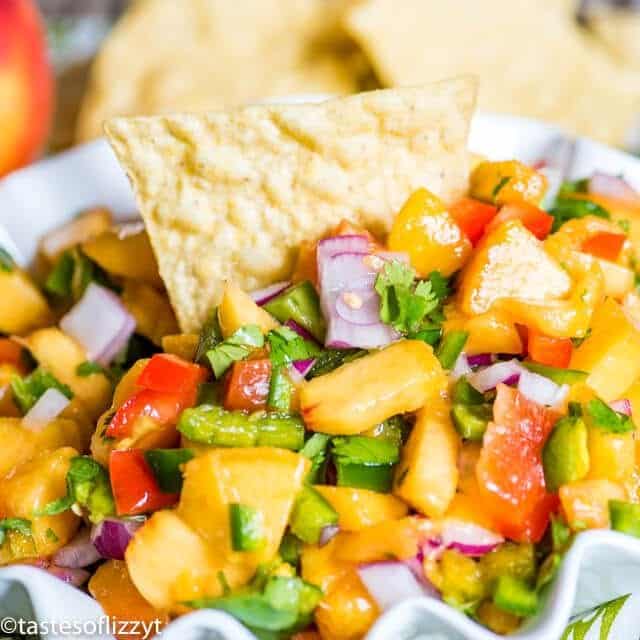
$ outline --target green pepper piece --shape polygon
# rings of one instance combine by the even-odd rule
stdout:
[[[360,436],[348,436],[332,438],[333,449],[332,453],[337,473],[337,485],[368,489],[381,492],[389,492],[392,486],[394,465],[399,461],[399,446],[390,440]]]
[[[229,512],[231,535],[232,547],[234,551],[245,551],[250,552],[259,550],[265,544],[263,515],[260,511],[249,506],[236,503],[229,504]]]
[[[202,405],[199,407],[185,410],[181,415],[178,424],[178,430],[190,440],[195,442],[217,446],[240,447],[249,447],[256,446],[257,439],[258,425],[256,420],[251,420],[248,414],[238,411],[228,411],[218,406]]]
[[[635,537],[640,537],[640,504],[631,503],[617,500],[609,500],[609,511],[611,526],[613,530],[619,531]]]
[[[583,382],[587,379],[588,373],[583,371],[570,369],[557,368],[552,366],[544,365],[539,363],[526,361],[522,363],[526,368],[532,372],[543,376],[560,385],[564,384],[571,385]]]
[[[469,336],[469,332],[456,330],[445,333],[437,350],[436,354],[442,366],[446,370],[452,370],[466,343]]]
[[[296,451],[301,449],[304,445],[304,425],[301,419],[297,416],[282,414],[267,413],[266,415],[260,417],[257,421],[258,429],[256,446],[273,447],[288,449]]]
[[[328,373],[343,365],[367,354],[367,350],[355,349],[327,349],[320,352],[312,368],[306,377],[308,380]]]
[[[303,545],[302,541],[290,532],[286,532],[281,542],[279,549],[279,554],[283,561],[295,567],[299,566],[302,549]]]
[[[182,488],[183,480],[181,469],[181,465],[191,460],[194,456],[193,451],[189,449],[156,449],[145,451],[144,455],[145,459],[151,468],[156,478],[159,487],[162,492],[171,494],[180,492]]]
[[[375,426],[375,427],[363,433],[367,437],[384,439],[389,441],[399,447],[407,439],[410,429],[406,420],[401,415],[396,415]]]
[[[461,436],[468,440],[477,441],[481,441],[485,432],[489,422],[492,418],[492,407],[489,405],[476,405],[454,404],[451,410],[451,415],[454,425]]]
[[[585,477],[589,470],[589,454],[587,440],[587,428],[582,418],[566,417],[557,422],[543,449],[542,456],[546,488],[551,492],[556,492],[562,485],[579,480]]]
[[[195,442],[223,447],[239,447],[270,446],[298,450],[304,445],[304,424],[298,416],[272,413],[250,415],[241,411],[228,411],[219,406],[201,405],[200,407],[184,410],[178,422],[178,430],[189,439]]]
[[[442,580],[440,590],[444,601],[457,608],[463,609],[478,602],[486,595],[487,585],[479,565],[476,561],[455,550],[445,550],[441,557],[439,567]]]
[[[623,433],[635,430],[635,425],[629,416],[615,411],[604,402],[598,398],[594,398],[587,403],[583,415],[590,428],[597,428],[607,432],[616,433]]]
[[[498,578],[493,598],[494,604],[499,608],[507,612],[518,616],[525,617],[534,615],[538,609],[538,597],[537,592],[529,587],[526,582],[509,575],[503,575]]]
[[[531,583],[536,577],[536,563],[535,550],[532,544],[521,544],[506,542],[480,558],[480,566],[491,587],[500,576],[506,574]]]
[[[454,403],[468,405],[479,405],[485,403],[485,398],[483,394],[476,389],[470,384],[465,376],[461,376],[456,382],[453,390],[452,399]]]
[[[324,497],[310,486],[304,486],[296,500],[290,518],[290,528],[292,533],[308,544],[317,544],[324,527],[337,524],[338,520],[338,514]]]
[[[337,480],[336,483],[339,486],[366,489],[383,493],[388,493],[392,489],[394,465],[377,465],[355,464],[347,463],[340,461],[336,461]]]
[[[283,323],[292,320],[313,335],[318,341],[323,342],[326,330],[325,322],[320,307],[318,295],[310,281],[304,281],[288,289],[265,304],[263,308],[270,313],[278,320]]]

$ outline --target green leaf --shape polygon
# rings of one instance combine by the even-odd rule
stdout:
[[[588,402],[586,406],[586,417],[589,418],[589,424],[605,431],[616,433],[623,433],[636,430],[630,417],[615,411],[609,407],[606,403],[601,400],[596,398]]]
[[[431,280],[415,281],[415,271],[409,266],[397,260],[385,263],[375,282],[375,289],[380,297],[380,319],[401,333],[406,334],[414,334],[421,330],[428,315],[436,310],[440,303],[440,299],[434,290],[434,285]],[[436,286],[442,294],[442,281],[435,275]]]
[[[611,217],[609,212],[597,203],[585,199],[569,198],[565,198],[559,197],[556,202],[555,205],[549,212],[554,218],[554,222],[552,228],[552,232],[557,231],[563,224],[569,220],[589,216],[594,216],[606,219],[610,219]]]
[[[216,307],[211,312],[208,318],[202,328],[195,354],[194,361],[201,364],[206,364],[206,359],[207,353],[211,350],[223,340],[222,332],[219,324],[218,315],[218,308]]]
[[[320,348],[314,343],[305,339],[288,327],[283,326],[268,332],[267,338],[270,348],[270,359],[274,367],[281,367],[298,360],[303,360],[312,358],[320,353]]]
[[[14,397],[20,408],[25,415],[28,412],[42,395],[50,388],[56,389],[68,398],[72,399],[74,395],[70,387],[60,382],[50,373],[42,369],[38,368],[29,375],[24,377],[14,376],[10,383]]]
[[[5,518],[0,520],[0,545],[2,545],[7,531],[16,531],[26,536],[32,536],[31,524],[30,520],[22,518]]]
[[[0,270],[7,272],[12,272],[15,267],[15,263],[12,256],[2,247],[0,247]]]
[[[74,501],[72,497],[66,495],[47,504],[41,509],[34,511],[33,515],[36,517],[57,515],[69,509],[72,505]]]
[[[390,440],[374,438],[363,436],[343,436],[332,438],[333,451],[333,455],[344,464],[358,464],[371,465],[394,464],[399,461],[399,446]]]
[[[96,374],[103,374],[107,376],[108,372],[103,366],[96,362],[88,361],[79,364],[76,369],[76,373],[78,376],[85,377]]]
[[[558,196],[560,198],[565,198],[573,194],[578,193],[588,193],[588,184],[589,180],[586,178],[574,181],[567,181],[563,182],[559,189]]]
[[[233,363],[245,359],[255,348],[260,348],[264,346],[264,338],[260,328],[256,325],[245,325],[237,330],[228,338],[207,351],[206,355],[210,363],[216,378],[220,378]]]

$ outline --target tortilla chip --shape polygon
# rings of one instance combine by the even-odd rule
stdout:
[[[119,159],[129,175],[158,260],[159,266],[183,332],[196,332],[213,306],[219,302],[224,282],[231,279],[248,292],[289,276],[301,241],[319,238],[343,218],[382,234],[388,231],[394,215],[413,190],[424,185],[447,201],[461,195],[466,190],[468,174],[467,133],[475,99],[475,80],[466,77],[419,88],[370,92],[318,104],[258,105],[227,112],[110,120],[105,129]]]
[[[92,68],[89,86],[78,118],[77,139],[81,141],[101,135],[103,121],[109,117],[189,111],[208,111],[294,93],[351,93],[358,90],[359,79],[350,63],[356,48],[339,29],[339,15],[344,0],[172,0],[137,0],[107,38]]]
[[[570,132],[593,137],[608,143],[623,144],[627,133],[640,111],[640,74],[623,66],[575,22],[575,0],[464,0],[412,2],[408,0],[366,0],[350,9],[345,18],[346,28],[368,54],[383,84],[387,86],[400,86],[463,73],[476,73],[480,78],[479,109],[538,118],[557,123]]]

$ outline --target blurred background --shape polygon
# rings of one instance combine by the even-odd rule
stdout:
[[[533,117],[556,123],[571,133],[590,136],[606,143],[637,152],[640,148],[640,0],[339,0],[0,0],[0,176],[45,154],[99,137],[103,121],[110,116],[214,109],[296,93],[345,94],[371,88],[415,84],[463,73],[476,73],[480,78],[479,109]]]

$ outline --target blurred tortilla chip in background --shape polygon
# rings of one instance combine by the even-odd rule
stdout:
[[[106,40],[93,66],[87,93],[82,105],[77,126],[77,137],[80,142],[102,134],[102,121],[111,116],[209,110],[261,100],[269,97],[298,93],[320,93],[343,94],[357,91],[363,60],[356,48],[347,40],[340,28],[340,13],[346,4],[339,0],[136,0]]]
[[[315,104],[249,106],[228,112],[116,119],[107,122],[106,131],[120,161],[130,177],[166,285],[183,332],[198,331],[212,307],[219,302],[225,281],[232,280],[246,291],[254,290],[291,275],[297,248],[303,240],[316,240],[345,218],[380,234],[388,231],[391,220],[411,192],[423,185],[447,201],[459,196],[466,190],[468,170],[467,137],[477,86],[471,77],[464,77],[423,87],[371,92]]]
[[[478,2],[459,0],[414,2],[393,0],[366,0],[350,8],[345,17],[346,29],[364,49],[384,85],[408,85],[463,72],[477,74],[480,80],[479,108],[484,110],[540,118],[560,125],[570,132],[594,137],[605,142],[621,145],[640,115],[640,76],[637,66],[623,65],[585,29],[580,26],[575,16],[576,3],[571,0],[484,0]]]

